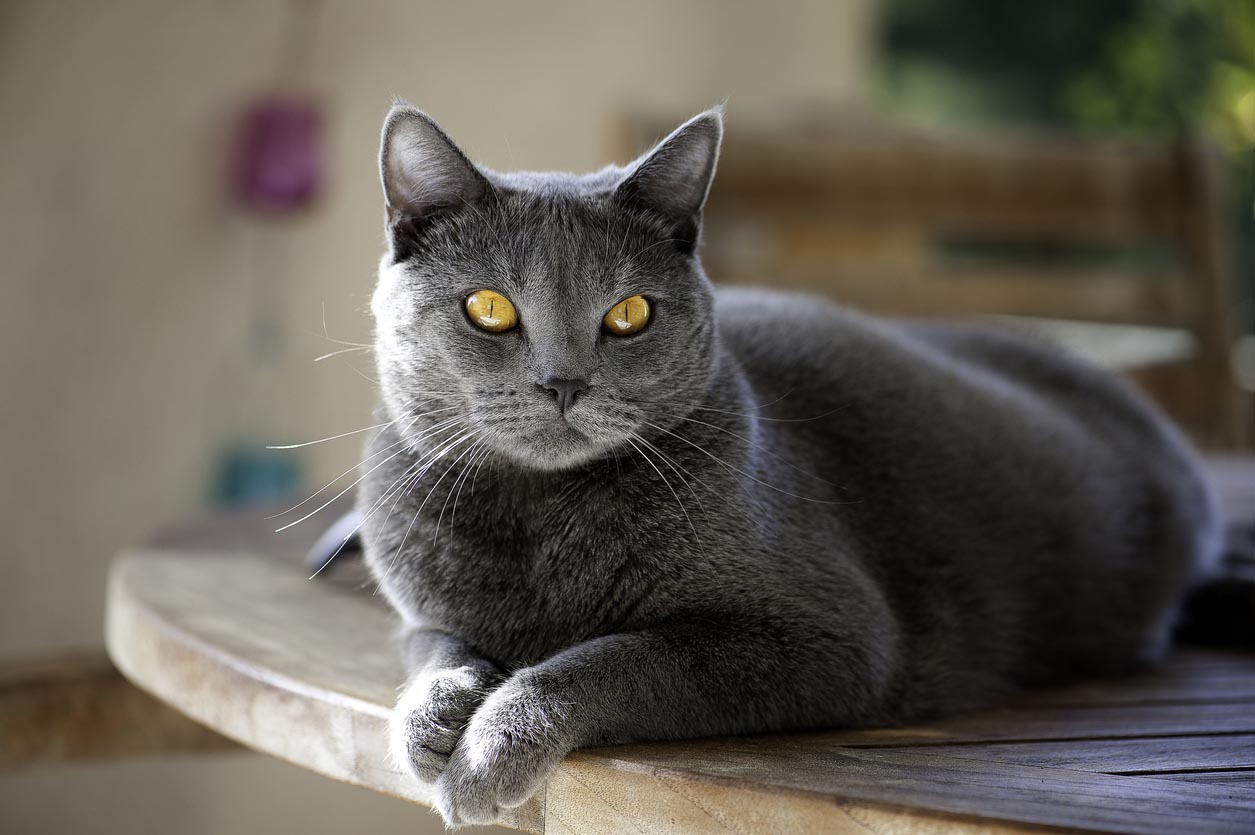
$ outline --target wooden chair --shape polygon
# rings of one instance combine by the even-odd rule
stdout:
[[[732,119],[707,209],[704,260],[716,282],[761,284],[822,292],[850,305],[873,312],[924,316],[1017,315],[1022,323],[1101,350],[1121,344],[1111,361],[1139,381],[1203,446],[1244,449],[1252,438],[1249,402],[1235,385],[1230,367],[1233,297],[1224,253],[1218,161],[1205,143],[1193,140],[1170,146],[1139,146],[1045,138],[985,139],[866,126],[767,134],[740,129]],[[628,119],[621,135],[620,158],[631,158],[667,130],[656,120]]]

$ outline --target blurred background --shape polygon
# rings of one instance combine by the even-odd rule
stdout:
[[[918,315],[984,315],[1043,332],[1135,378],[1209,450],[1248,450],[1255,438],[1255,4],[1245,0],[1067,0],[1027,5],[958,0],[704,0],[688,2],[316,2],[48,2],[1,0],[0,9],[0,456],[6,470],[0,493],[0,668],[100,654],[105,577],[111,556],[163,527],[223,507],[321,487],[357,461],[358,437],[281,453],[264,448],[366,427],[374,399],[367,304],[384,238],[376,159],[380,123],[394,94],[429,110],[474,159],[496,168],[589,170],[630,158],[690,114],[727,98],[727,140],[707,219],[706,268],[715,280],[815,289],[869,310]],[[433,814],[253,754],[0,764],[0,831],[101,832],[424,831],[440,831]]]

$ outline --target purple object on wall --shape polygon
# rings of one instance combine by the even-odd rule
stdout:
[[[243,204],[255,209],[271,213],[291,212],[309,206],[318,195],[323,184],[323,151],[321,141],[321,114],[312,101],[275,97],[259,101],[244,114],[236,160],[236,193]]]

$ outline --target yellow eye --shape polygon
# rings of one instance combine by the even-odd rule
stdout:
[[[513,304],[503,295],[491,290],[479,290],[467,297],[465,304],[467,313],[472,323],[483,330],[494,333],[499,333],[511,330],[516,327],[518,320],[517,312]]]
[[[649,322],[651,311],[649,302],[642,296],[634,295],[616,304],[604,317],[602,323],[603,330],[607,333],[618,336],[626,336],[639,332]]]

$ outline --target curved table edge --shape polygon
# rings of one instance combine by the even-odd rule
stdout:
[[[106,649],[114,665],[133,684],[197,722],[249,748],[342,782],[431,808],[434,803],[430,789],[392,764],[387,749],[389,708],[342,694],[329,700],[324,693],[268,671],[249,668],[140,605],[132,597],[126,579],[141,553],[124,551],[111,565],[108,578],[105,632]],[[545,833],[542,814],[543,792],[499,824],[539,835]],[[330,730],[318,739],[311,739],[308,728],[312,723]]]

